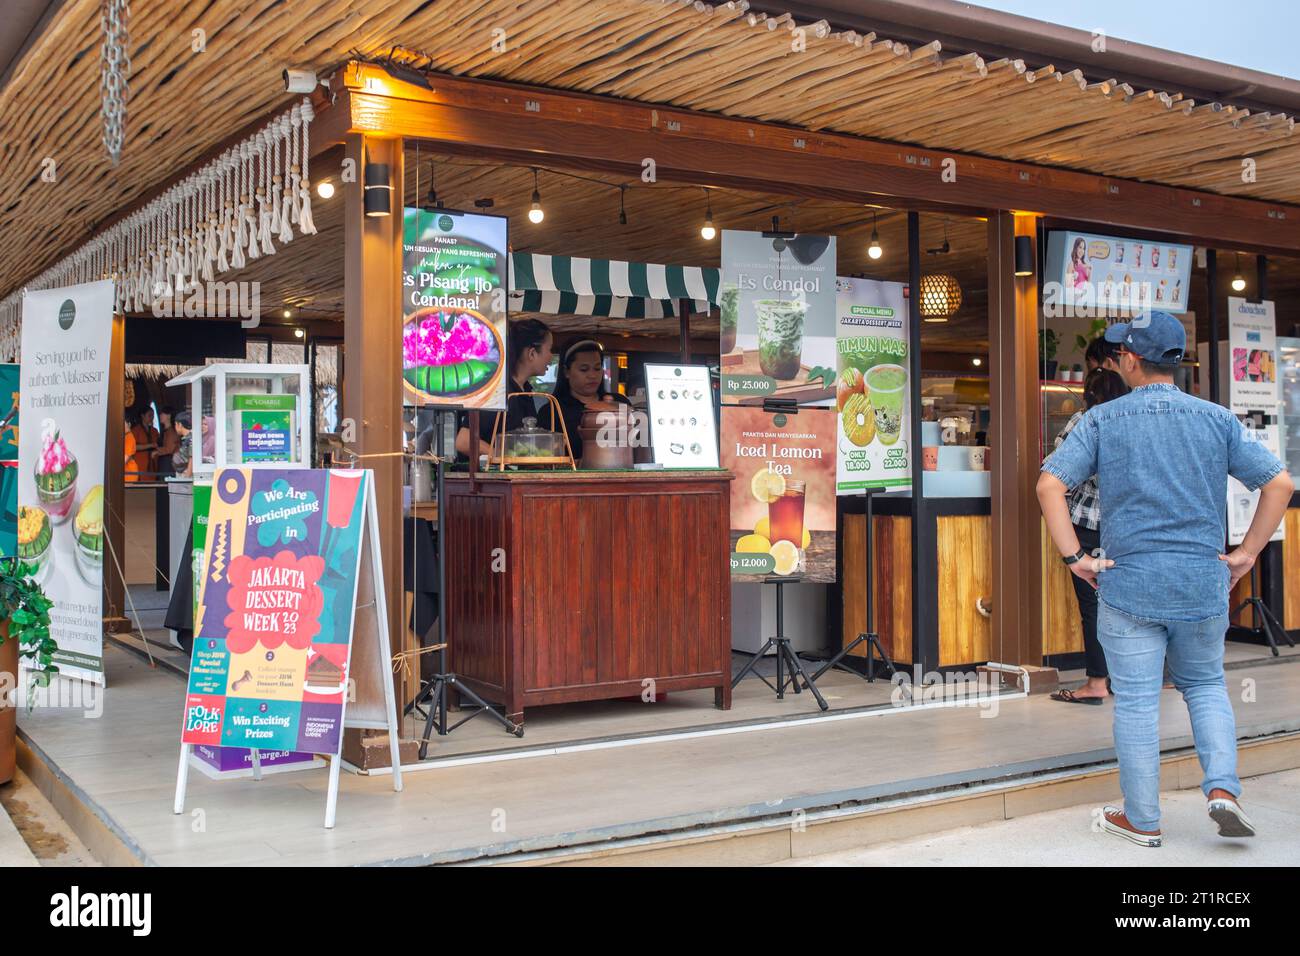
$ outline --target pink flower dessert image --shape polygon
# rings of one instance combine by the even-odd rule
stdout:
[[[503,348],[497,331],[485,318],[472,311],[454,311],[431,309],[415,313],[403,328],[403,378],[414,390],[436,399],[468,396],[492,387],[501,369]]]
[[[76,458],[70,453],[54,419],[44,419],[41,424],[42,443],[41,452],[33,472],[39,500],[53,523],[60,524],[68,518],[74,501],[78,467]]]

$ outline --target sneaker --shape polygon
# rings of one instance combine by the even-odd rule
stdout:
[[[1111,806],[1103,806],[1102,811],[1102,826],[1103,830],[1121,837],[1140,846],[1151,847],[1160,847],[1162,843],[1160,831],[1143,831],[1136,828],[1128,821],[1122,808]]]
[[[1256,830],[1235,799],[1225,791],[1216,790],[1211,792],[1223,795],[1209,800],[1207,808],[1210,817],[1219,826],[1219,835],[1225,837],[1254,837]]]

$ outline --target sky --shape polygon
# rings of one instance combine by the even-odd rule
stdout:
[[[976,5],[1088,31],[1103,31],[1105,35],[1300,80],[1300,60],[1293,45],[1300,31],[1300,0],[1149,0],[1089,4],[1073,0],[978,0]]]

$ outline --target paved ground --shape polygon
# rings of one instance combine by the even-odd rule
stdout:
[[[1155,849],[1138,847],[1110,834],[1091,831],[1092,804],[1026,816],[1002,822],[955,829],[925,836],[778,864],[797,866],[1090,866],[1292,866],[1300,855],[1300,769],[1246,779],[1241,803],[1258,830],[1256,838],[1243,840],[1221,838],[1206,813],[1200,790],[1173,791],[1162,795],[1164,846]]]

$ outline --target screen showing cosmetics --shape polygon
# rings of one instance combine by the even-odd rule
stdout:
[[[714,419],[714,402],[708,367],[702,366],[646,364],[645,368],[651,436],[655,462],[665,467],[718,467],[719,461],[716,429]]]
[[[1143,309],[1156,309],[1176,314],[1187,311],[1193,246],[1067,231],[1049,232],[1044,278],[1043,303],[1049,309],[1062,306],[1077,309],[1097,309],[1127,312]]]

